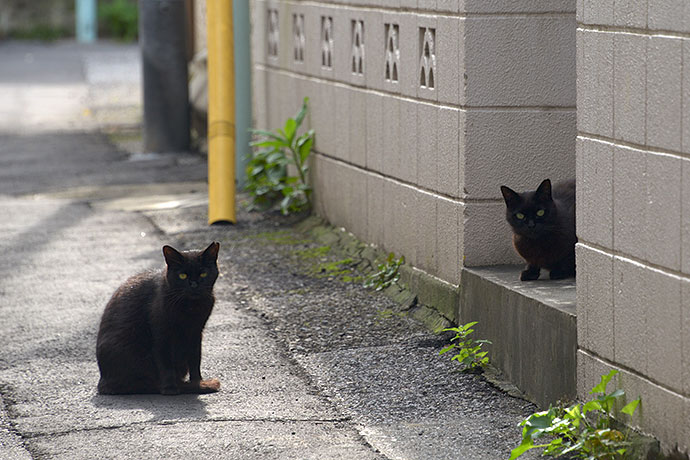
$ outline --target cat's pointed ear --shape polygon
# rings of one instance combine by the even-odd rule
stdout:
[[[521,198],[518,193],[506,186],[501,186],[500,188],[506,204],[508,208],[513,208],[517,206],[521,202]]]
[[[202,255],[202,258],[207,261],[210,261],[215,262],[217,259],[220,244],[217,242],[213,242],[205,249]]]
[[[182,264],[185,258],[175,249],[170,246],[166,245],[162,249],[164,257],[168,266],[178,266]]]
[[[543,202],[552,201],[551,184],[550,179],[545,179],[538,187],[535,193],[535,197],[539,202]]]

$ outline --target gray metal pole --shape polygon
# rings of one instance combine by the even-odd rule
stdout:
[[[185,12],[185,0],[139,0],[140,13],[139,32],[142,57],[144,113],[144,144],[147,152],[174,152],[189,151],[190,144],[188,85],[188,77],[186,53]]]
[[[250,21],[249,0],[233,0],[234,59],[235,71],[235,94],[236,114],[235,118],[236,132],[236,148],[235,152],[236,162],[236,177],[238,185],[241,189],[246,181],[246,168],[250,151],[249,143],[251,139],[249,130],[252,126],[251,81],[250,38]]]

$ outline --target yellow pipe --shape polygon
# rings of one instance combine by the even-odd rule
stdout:
[[[208,113],[208,149],[209,213],[208,224],[232,222],[236,223],[235,204],[235,91],[232,0],[207,0],[208,95],[209,104]]]

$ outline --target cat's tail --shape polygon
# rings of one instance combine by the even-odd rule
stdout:
[[[218,378],[213,378],[194,382],[185,382],[180,385],[180,389],[181,393],[188,394],[203,394],[214,393],[219,391],[221,384]]]

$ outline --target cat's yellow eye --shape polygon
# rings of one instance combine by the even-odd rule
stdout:
[[[179,278],[183,280],[186,279],[188,275],[185,273],[181,273],[177,276],[179,276]]]
[[[201,278],[204,278],[208,276],[208,273],[206,272],[201,272],[200,275]]]
[[[524,214],[522,213],[516,213],[515,215],[517,219],[521,220],[525,218]]]
[[[541,209],[539,209],[536,213],[537,216],[540,217],[544,216],[545,212],[545,210]]]

